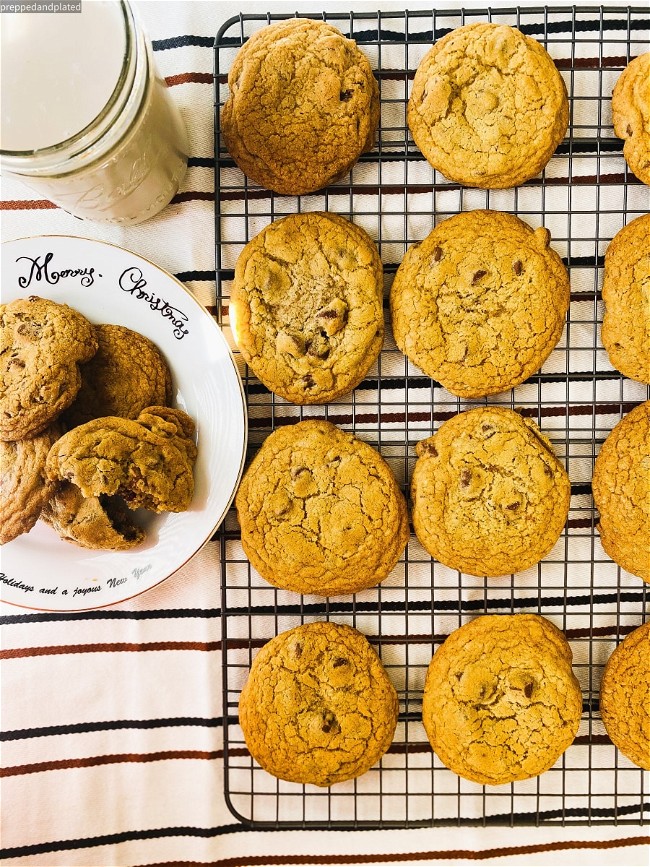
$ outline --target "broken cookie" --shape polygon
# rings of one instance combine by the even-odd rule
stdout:
[[[71,430],[53,445],[48,455],[46,469],[49,479],[70,481],[79,488],[84,497],[98,497],[102,495],[120,495],[131,509],[142,507],[157,512],[177,512],[187,510],[194,491],[193,468],[197,449],[189,433],[194,431],[194,422],[183,411],[160,407],[149,407],[136,420],[108,417],[94,420]]]
[[[127,550],[139,544],[144,538],[144,532],[132,520],[124,504],[116,497],[98,496],[84,497],[77,485],[64,481],[58,485],[56,491],[43,509],[40,518],[55,529],[61,538],[85,548],[96,549]]]

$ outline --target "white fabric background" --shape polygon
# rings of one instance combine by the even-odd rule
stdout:
[[[171,719],[215,719],[221,716],[219,618],[202,614],[220,606],[217,542],[205,547],[182,571],[147,593],[111,610],[143,613],[143,619],[18,621],[19,610],[2,604],[3,628],[2,729],[7,732],[69,725],[72,731],[4,741],[2,767],[31,766],[32,772],[6,776],[2,782],[2,847],[9,850],[67,840],[53,851],[11,855],[2,863],[41,865],[135,865],[209,863],[220,865],[266,864],[269,857],[286,856],[285,864],[328,863],[329,856],[348,855],[347,863],[362,863],[356,858],[413,854],[404,864],[472,863],[478,858],[492,863],[547,864],[644,865],[649,863],[647,830],[635,825],[551,828],[441,828],[400,831],[241,833],[202,837],[183,834],[183,827],[215,828],[236,823],[223,801],[222,759],[209,756],[221,748],[221,730],[192,724],[143,728],[101,728],[76,734],[73,727],[80,721]],[[119,244],[149,258],[172,273],[214,270],[213,202],[194,199],[171,206],[143,226],[123,228],[80,222],[61,210],[2,210],[2,240],[44,233],[77,234]],[[222,22],[241,9],[260,11],[260,3],[182,2],[154,0],[137,4],[152,40],[184,35],[214,36]],[[208,83],[179,84],[172,91],[186,118],[193,157],[213,157],[213,89]],[[157,52],[156,61],[164,76],[212,72],[212,49],[189,46]],[[37,764],[112,755],[140,756],[139,760],[40,770]],[[215,187],[212,167],[191,167],[183,185],[185,191],[211,192]],[[2,202],[41,198],[17,182],[2,179]],[[490,849],[557,843],[558,851],[490,856]],[[190,281],[189,285],[203,303],[214,304],[214,280]],[[296,2],[263,4],[269,11],[313,11],[321,4]],[[400,3],[354,3],[354,9],[401,9]],[[174,619],[148,616],[171,608],[187,613]],[[121,839],[135,829],[151,832],[151,839]],[[173,758],[174,750],[203,754],[203,758]],[[96,846],[88,845],[89,837],[116,835]],[[33,649],[67,647],[65,652],[38,653]],[[178,829],[167,837],[155,836],[158,828]],[[350,3],[328,3],[326,8],[348,10]],[[613,848],[591,848],[596,840]],[[568,851],[573,841],[582,851]],[[454,850],[450,859],[439,853]],[[78,849],[72,841],[87,841]]]

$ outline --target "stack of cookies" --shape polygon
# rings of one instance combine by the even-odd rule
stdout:
[[[0,508],[0,541],[4,544],[32,528],[40,516],[66,540],[87,548],[126,550],[144,541],[144,531],[132,520],[132,511],[141,507],[158,513],[188,509],[194,490],[193,469],[196,453],[194,421],[184,412],[170,407],[172,394],[171,373],[159,349],[141,334],[118,325],[93,325],[74,308],[32,295],[0,307],[1,372],[0,411],[0,455],[2,462],[2,502]]]

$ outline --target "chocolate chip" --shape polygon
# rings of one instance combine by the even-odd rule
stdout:
[[[518,509],[519,508],[519,504],[517,501],[506,506],[507,509],[510,510],[514,511]]]
[[[305,388],[309,389],[313,388],[316,384],[311,374],[307,374],[302,378],[302,382]]]
[[[433,443],[427,443],[423,445],[423,451],[435,457],[439,456],[438,455],[438,451]]]
[[[348,660],[344,658],[338,658],[334,660],[333,665],[334,669],[348,664]]]
[[[633,131],[631,126],[632,125],[628,124],[626,129],[627,135],[631,137],[633,135]]]
[[[347,102],[352,97],[353,93],[353,91],[349,89],[340,92],[340,100],[344,102]]]
[[[514,272],[517,276],[520,276],[523,272],[523,266],[521,261],[520,260],[516,260],[513,264],[513,268]]]
[[[531,683],[527,683],[524,688],[524,695],[529,699],[531,698],[533,690],[533,684]]]
[[[339,314],[333,309],[326,308],[319,312],[317,315],[319,318],[332,319],[337,318]]]
[[[480,270],[476,272],[475,273],[473,277],[472,284],[473,285],[474,285],[482,278],[487,275],[488,272],[484,270]]]
[[[440,261],[442,257],[442,249],[440,246],[436,246],[433,252],[433,261],[436,262]]]
[[[303,647],[301,643],[296,643],[294,646],[294,652],[296,657],[300,657],[302,653]]]
[[[462,469],[460,476],[460,485],[465,488],[469,486],[471,479],[471,472],[467,469]]]
[[[13,357],[9,362],[9,367],[16,367],[20,369],[25,368],[25,363],[21,358]]]
[[[493,432],[494,428],[490,424],[484,423],[481,428],[483,432]]]
[[[324,733],[337,732],[341,730],[336,717],[333,713],[329,712],[324,715],[322,727],[322,730]]]

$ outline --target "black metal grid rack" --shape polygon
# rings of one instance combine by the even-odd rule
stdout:
[[[223,25],[215,42],[216,230],[217,305],[224,330],[229,333],[228,300],[235,262],[244,244],[272,220],[300,210],[332,210],[361,224],[378,244],[386,275],[386,292],[409,243],[423,239],[438,221],[459,211],[485,207],[514,213],[533,226],[546,225],[570,272],[573,293],[565,333],[541,371],[511,392],[476,401],[457,399],[411,365],[393,343],[390,328],[379,361],[355,392],[326,406],[296,407],[266,391],[239,359],[249,414],[249,448],[251,455],[276,426],[311,416],[326,418],[375,446],[388,461],[405,491],[413,469],[415,443],[434,432],[445,419],[470,406],[496,403],[517,408],[533,418],[550,437],[572,480],[570,521],[553,551],[537,566],[509,578],[481,579],[457,573],[431,560],[412,534],[405,554],[384,584],[351,597],[321,599],[275,590],[255,573],[242,552],[236,518],[231,510],[219,533],[222,566],[224,743],[226,799],[234,815],[253,828],[365,828],[481,824],[647,823],[650,811],[650,777],[624,758],[608,740],[597,710],[601,671],[614,646],[647,617],[648,585],[614,565],[600,547],[590,486],[594,458],[607,434],[626,412],[649,396],[646,388],[614,372],[599,339],[603,256],[608,242],[625,223],[650,209],[650,191],[628,171],[611,125],[611,87],[631,58],[648,50],[650,15],[647,9],[591,6],[304,15],[329,22],[356,40],[369,57],[380,85],[382,114],[378,141],[343,180],[311,196],[282,197],[250,184],[233,163],[219,137],[219,112],[227,96],[227,75],[237,50],[251,33],[285,15],[242,14]],[[430,751],[420,719],[422,688],[431,653],[453,629],[481,613],[541,612],[568,633],[584,698],[583,718],[576,741],[550,771],[532,780],[493,788],[468,783],[446,769]],[[410,139],[404,117],[414,70],[433,41],[455,27],[478,20],[508,23],[541,41],[565,77],[571,107],[569,132],[542,175],[513,190],[487,191],[462,188],[432,169]],[[324,790],[278,781],[258,767],[248,754],[237,720],[237,702],[253,656],[269,637],[300,623],[329,618],[358,627],[378,650],[400,696],[400,715],[394,743],[380,764],[359,779]]]

